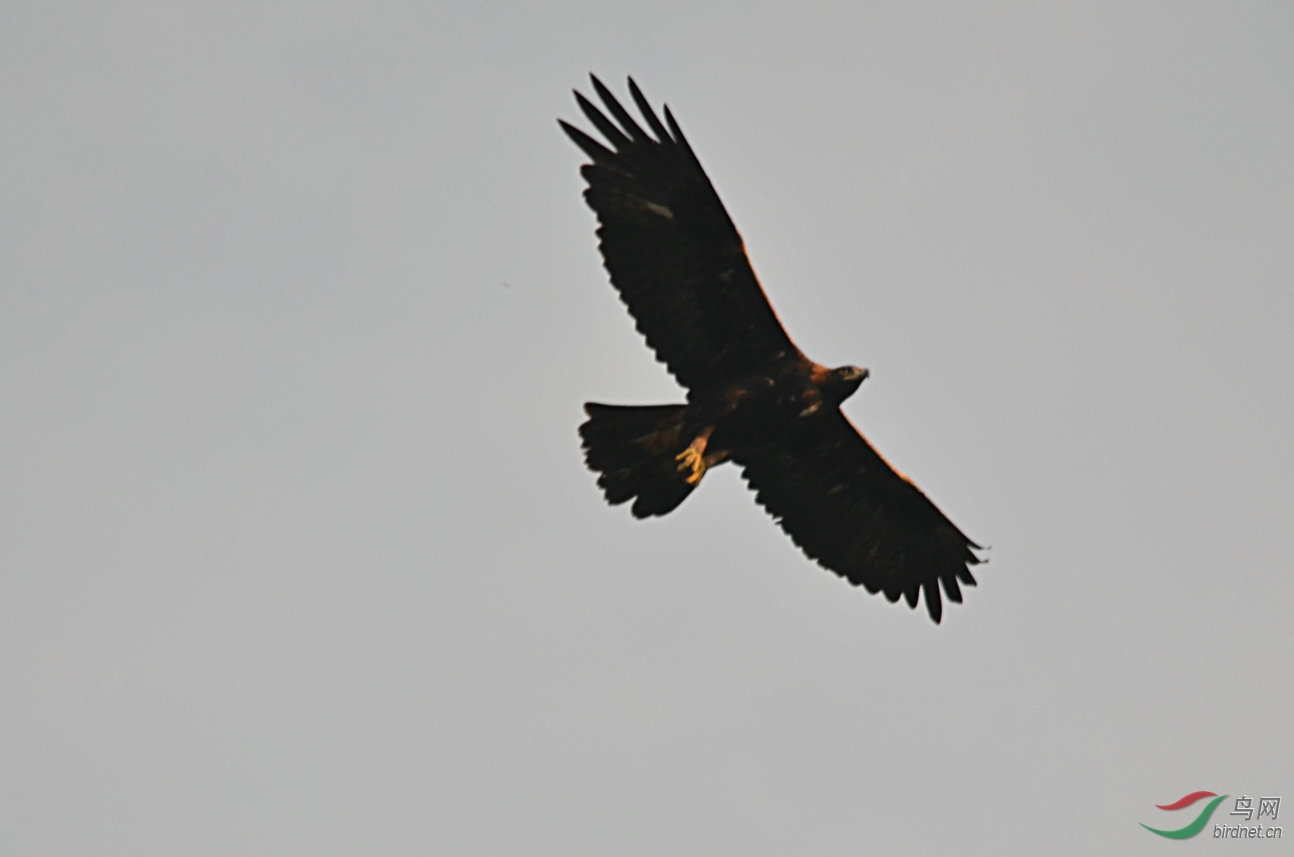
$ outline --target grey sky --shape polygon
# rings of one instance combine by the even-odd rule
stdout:
[[[508,4],[8,3],[0,17],[0,637],[0,853],[31,855],[525,854],[760,855],[1161,853],[1168,845],[1137,826],[1181,827],[1194,812],[1154,809],[1193,790],[1294,797],[1293,481],[1294,13],[1288,3],[956,3]],[[604,279],[577,169],[583,158],[554,122],[581,119],[570,94],[594,70],[620,94],[626,73],[673,109],[735,219],[779,315],[813,359],[870,366],[872,377],[845,409],[878,448],[991,554],[975,588],[934,627],[925,615],[851,588],[806,560],[757,507],[732,468],[717,469],[675,515],[642,524],[603,504],[574,435],[585,399],[642,404],[680,399]],[[1224,849],[1206,835],[1171,847],[1184,853]]]

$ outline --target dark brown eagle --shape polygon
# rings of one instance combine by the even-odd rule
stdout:
[[[584,405],[589,419],[580,428],[587,461],[611,505],[632,501],[635,518],[666,514],[678,506],[700,482],[706,470],[728,460],[736,461],[759,501],[807,556],[851,582],[896,602],[902,595],[914,609],[923,588],[928,613],[937,624],[942,616],[941,585],[948,600],[962,602],[959,584],[976,585],[969,567],[979,563],[974,544],[906,477],[892,469],[840,411],[840,404],[857,390],[869,371],[852,365],[831,369],[809,360],[788,337],[762,290],[744,250],[743,241],[668,107],[662,122],[631,78],[628,88],[648,128],[644,129],[595,76],[591,80],[611,119],[577,91],[578,106],[606,140],[605,144],[563,121],[563,131],[593,160],[580,169],[589,186],[583,195],[599,220],[600,249],[612,281],[649,345],[688,392],[686,404],[641,406]]]

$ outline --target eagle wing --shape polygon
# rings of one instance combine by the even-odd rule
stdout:
[[[923,588],[929,616],[938,624],[942,614],[941,584],[949,601],[962,602],[959,584],[976,585],[969,567],[982,561],[972,550],[978,548],[916,486],[888,465],[842,413],[838,412],[799,421],[791,431],[770,444],[733,453],[757,499],[804,552],[826,568],[873,593],[880,591],[893,603],[903,596],[914,609]]]
[[[558,121],[568,136],[593,160],[580,170],[589,185],[583,196],[600,221],[600,249],[611,280],[650,346],[681,384],[691,389],[716,386],[767,367],[785,357],[800,354],[778,320],[754,274],[738,232],[667,106],[663,124],[631,78],[628,87],[651,132],[644,130],[596,77],[591,75],[594,87],[614,121],[578,92],[574,93],[581,110],[607,141],[608,146],[567,123]]]

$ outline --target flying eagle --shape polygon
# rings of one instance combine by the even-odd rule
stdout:
[[[915,607],[922,589],[928,613],[937,624],[943,615],[940,585],[949,601],[962,602],[959,584],[976,585],[969,567],[980,562],[973,543],[905,476],[891,468],[839,409],[868,376],[868,369],[852,366],[831,369],[809,360],[790,339],[761,289],[734,224],[667,106],[663,123],[631,78],[627,86],[649,130],[645,130],[594,75],[591,81],[611,118],[577,91],[578,105],[606,143],[559,119],[565,134],[593,160],[580,170],[588,185],[584,197],[599,219],[600,249],[612,282],[656,356],[688,391],[686,404],[641,406],[585,404],[588,419],[579,429],[588,464],[611,505],[629,502],[635,518],[668,514],[700,483],[706,470],[730,459],[738,465],[757,499],[808,557],[852,583]]]

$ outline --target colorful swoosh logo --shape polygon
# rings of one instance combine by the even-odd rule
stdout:
[[[1162,810],[1176,810],[1189,806],[1202,799],[1208,797],[1214,797],[1201,811],[1195,820],[1183,827],[1175,830],[1160,830],[1141,823],[1142,826],[1153,833],[1167,838],[1182,839],[1190,838],[1198,834],[1208,822],[1215,809],[1228,795],[1215,796],[1215,792],[1197,791],[1186,795],[1171,804],[1155,805]]]
[[[1155,805],[1162,810],[1176,810],[1188,806],[1205,797],[1215,797],[1216,793],[1205,791],[1196,791],[1185,796],[1173,803],[1164,805]]]

